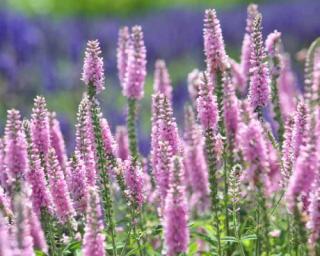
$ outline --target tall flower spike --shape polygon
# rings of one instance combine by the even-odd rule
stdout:
[[[289,116],[287,119],[285,126],[284,140],[282,152],[282,161],[283,165],[282,172],[282,187],[286,187],[290,177],[291,177],[293,165],[292,150],[293,134],[294,120],[293,116]]]
[[[173,155],[179,155],[181,152],[181,145],[176,121],[173,115],[173,111],[172,106],[168,99],[164,96],[160,112],[159,121],[158,119],[159,131],[159,140],[168,141],[171,147]]]
[[[185,170],[188,175],[191,185],[193,191],[192,196],[193,197],[191,201],[195,203],[199,213],[207,209],[209,202],[209,196],[210,192],[208,180],[208,171],[205,157],[204,152],[204,140],[202,136],[201,128],[196,122],[195,118],[194,113],[191,107],[187,107],[185,113],[185,143],[186,145],[184,149],[185,157]]]
[[[309,117],[307,105],[305,103],[301,102],[297,105],[297,108],[294,119],[294,125],[292,133],[292,150],[293,160],[294,160],[298,157],[301,147],[306,144],[308,130],[308,121]]]
[[[125,161],[124,166],[125,179],[128,190],[129,197],[136,208],[141,209],[142,205],[144,201],[143,184],[143,175],[142,171],[141,166],[132,159],[130,159]]]
[[[56,119],[56,114],[57,113],[53,112],[51,113],[50,114],[50,137],[51,145],[55,150],[60,164],[64,169],[66,162],[66,157],[67,159],[66,152],[66,148],[64,139],[61,131],[60,124],[57,118]]]
[[[41,96],[37,96],[34,100],[34,106],[32,110],[31,121],[31,128],[32,140],[35,146],[35,147],[41,156],[43,158],[47,157],[48,150],[50,146],[50,134],[49,117],[45,98]]]
[[[14,201],[14,205],[15,219],[12,234],[13,240],[12,238],[13,243],[12,248],[13,246],[13,255],[19,255],[32,256],[34,255],[33,246],[33,239],[31,235],[31,227],[28,216],[27,202],[26,201],[25,195],[20,195],[15,197]]]
[[[41,209],[46,209],[52,212],[52,198],[47,185],[47,181],[45,176],[44,169],[41,165],[41,161],[39,155],[39,154],[32,141],[30,128],[30,124],[28,121],[24,121],[23,126],[27,142],[28,160],[28,169],[26,177],[27,181],[31,187],[31,199],[34,210],[36,214],[40,215]]]
[[[146,75],[146,50],[143,39],[143,34],[141,26],[134,26],[131,31],[131,42],[129,47],[128,56],[128,63],[127,70],[124,82],[123,93],[126,97],[139,100],[143,97],[144,93],[143,89]]]
[[[88,192],[86,178],[86,173],[84,164],[80,156],[80,153],[76,151],[74,155],[69,163],[70,173],[70,177],[68,177],[68,182],[70,193],[71,199],[72,197],[73,205],[75,210],[78,215],[82,215],[85,212],[87,204],[88,196]]]
[[[241,56],[241,64],[243,75],[248,79],[249,72],[250,66],[251,44],[251,40],[250,35],[252,33],[253,29],[253,21],[256,16],[258,13],[258,6],[255,4],[250,4],[247,9],[246,31],[243,41],[242,45]]]
[[[232,76],[232,81],[235,86],[235,89],[241,93],[243,95],[245,91],[246,87],[246,78],[243,74],[243,73],[241,69],[241,65],[236,62],[235,60],[231,59],[230,60],[230,64]]]
[[[270,99],[269,73],[267,65],[265,62],[265,51],[263,43],[261,22],[262,24],[262,18],[261,14],[257,14],[255,18],[253,24],[253,30],[251,34],[251,44],[250,67],[250,79],[249,96],[250,102],[252,106],[255,110],[260,109],[268,104]]]
[[[198,115],[200,122],[204,129],[211,129],[215,130],[217,126],[218,120],[218,109],[216,101],[216,97],[214,96],[212,91],[213,89],[212,82],[209,76],[205,73],[201,76],[201,81],[200,92],[199,96],[197,100],[197,107]]]
[[[92,41],[88,41],[87,43],[87,47],[85,53],[83,69],[82,78],[81,80],[88,86],[92,86],[95,90],[96,94],[102,92],[105,88],[104,86],[105,80],[103,63],[103,59],[104,58],[100,57],[101,53],[100,44],[98,40],[94,40]]]
[[[26,171],[27,163],[27,158],[26,143],[24,135],[22,129],[22,125],[20,113],[19,111],[13,109],[8,111],[7,121],[5,129],[5,164],[8,171],[9,176],[11,180],[10,182],[15,182],[19,180],[24,177]]]
[[[100,126],[101,126],[103,140],[104,148],[106,155],[115,155],[115,142],[109,126],[108,122],[105,118],[101,118],[100,122]]]
[[[205,11],[203,35],[204,35],[204,50],[206,58],[207,70],[211,76],[216,74],[217,71],[224,71],[228,64],[228,58],[225,51],[225,48],[220,25],[220,22],[217,17],[215,9],[209,9]]]
[[[169,73],[167,69],[166,64],[164,60],[157,60],[155,64],[154,81],[154,92],[156,93],[160,93],[164,94],[170,101],[172,98],[172,87],[170,78]]]
[[[95,153],[95,145],[93,132],[93,128],[91,122],[90,107],[90,103],[86,94],[81,101],[79,105],[77,116],[76,133],[76,151],[79,151],[80,156],[84,163],[86,172],[86,177],[87,181],[90,186],[96,186],[96,177],[97,175],[94,151]]]
[[[186,200],[184,180],[183,179],[184,175],[184,171],[181,162],[180,158],[176,157],[174,159],[174,167],[170,173],[170,187],[168,195],[165,202],[164,217],[164,236],[166,248],[167,250],[166,255],[171,256],[179,255],[181,253],[186,253],[189,241],[188,218],[188,212]]]
[[[122,87],[124,82],[128,64],[128,59],[130,40],[130,36],[128,27],[124,27],[120,28],[118,38],[117,58],[118,78],[119,76],[120,83]]]
[[[56,211],[56,214],[59,220],[64,223],[71,219],[74,215],[74,209],[73,209],[66,181],[62,170],[57,159],[56,153],[53,148],[50,148],[48,156],[48,167],[49,185]]]
[[[104,228],[103,223],[103,217],[102,213],[101,204],[98,194],[95,188],[91,187],[89,190],[89,197],[87,206],[86,217],[86,221],[85,232],[83,242],[83,256],[105,256],[105,248],[104,243],[105,237],[103,233]]]
[[[121,160],[127,160],[129,156],[129,148],[128,135],[127,128],[124,126],[118,126],[116,129],[116,133],[115,135],[117,147],[116,154]]]

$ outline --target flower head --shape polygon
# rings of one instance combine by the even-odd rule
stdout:
[[[188,81],[187,79],[188,85],[188,89],[190,97],[194,105],[195,103],[196,105],[196,101],[199,95],[201,81],[200,80],[200,72],[198,69],[194,69],[193,71],[188,74]]]
[[[24,177],[26,171],[27,163],[27,158],[26,143],[24,135],[22,129],[22,124],[21,119],[20,112],[14,109],[8,110],[8,114],[7,121],[5,129],[5,156],[4,160],[8,173],[9,178],[10,177],[11,181],[17,181]]]
[[[129,145],[127,128],[124,126],[118,126],[116,129],[115,140],[116,138],[117,149],[116,156],[123,160],[127,160],[129,156]]]
[[[92,41],[88,41],[87,43],[87,47],[85,53],[83,69],[82,78],[81,80],[88,86],[93,86],[97,94],[98,93],[99,93],[105,89],[104,85],[105,81],[104,71],[103,64],[103,59],[104,58],[100,57],[101,53],[100,45],[98,40],[94,40]]]
[[[164,60],[157,60],[155,64],[154,81],[154,92],[156,93],[160,93],[164,94],[170,101],[172,98],[172,87],[170,78],[169,73],[167,69],[166,64]]]
[[[128,27],[124,26],[126,27],[122,27],[119,31],[118,39],[117,58],[117,62],[118,74],[121,85],[122,87],[124,82],[128,64],[128,59],[130,40],[130,35]]]
[[[253,30],[251,34],[251,44],[250,67],[250,78],[249,97],[251,105],[254,109],[259,108],[266,106],[269,102],[270,98],[269,73],[267,63],[264,62],[265,58],[265,49],[264,49],[261,29],[262,18],[261,14],[257,14],[255,18],[253,24]]]
[[[65,167],[67,155],[66,157],[66,151],[65,142],[61,131],[60,124],[57,118],[56,117],[56,113],[52,112],[51,114],[50,112],[50,138],[51,146],[55,149],[58,159],[59,162],[62,167]]]
[[[218,107],[217,105],[215,96],[213,96],[213,91],[212,93],[213,88],[211,80],[208,75],[204,73],[201,79],[200,93],[198,98],[197,101],[197,107],[198,115],[200,122],[204,129],[211,129],[215,130],[218,122]]]
[[[144,94],[144,90],[143,90],[146,74],[146,50],[143,39],[143,34],[141,26],[134,26],[131,31],[131,42],[129,46],[128,55],[128,62],[126,74],[124,79],[123,92],[126,97],[136,99],[138,100],[142,98]]]
[[[41,96],[37,96],[34,100],[34,106],[32,110],[31,121],[31,128],[32,140],[39,154],[43,155],[43,157],[46,157],[48,150],[50,146],[50,135],[49,116],[45,98]]]
[[[225,51],[225,48],[220,25],[220,22],[217,17],[215,9],[209,9],[205,11],[204,26],[203,32],[204,38],[204,49],[206,58],[207,68],[210,75],[214,75],[218,70],[221,71],[225,70],[228,64],[228,58]]]

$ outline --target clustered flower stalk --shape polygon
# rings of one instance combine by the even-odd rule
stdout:
[[[89,41],[88,44],[84,63],[82,79],[88,87],[88,95],[90,103],[90,112],[95,142],[95,149],[97,161],[97,167],[100,177],[100,181],[99,183],[102,189],[102,197],[107,223],[108,221],[108,229],[111,235],[113,251],[114,255],[117,255],[115,236],[115,227],[113,215],[112,203],[110,187],[109,170],[106,155],[104,150],[103,137],[100,122],[100,110],[96,96],[97,93],[101,92],[104,88],[104,83],[103,60],[99,55],[101,54],[100,46],[98,41]]]

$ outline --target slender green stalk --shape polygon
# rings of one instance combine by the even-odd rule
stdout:
[[[113,213],[112,204],[108,166],[107,159],[104,149],[102,133],[100,123],[100,118],[99,116],[100,112],[97,100],[95,94],[95,90],[94,86],[88,86],[88,95],[90,100],[91,106],[90,108],[95,140],[97,158],[98,160],[98,167],[100,175],[100,185],[102,188],[102,198],[104,209],[105,215],[109,225],[109,231],[111,235],[112,244],[113,250],[113,254],[117,256],[117,252],[115,238],[115,225],[113,217]]]
[[[278,88],[278,82],[279,74],[280,66],[279,68],[280,62],[279,57],[276,56],[272,58],[272,65],[275,70],[274,71],[272,75],[271,84],[271,96],[273,108],[273,111],[275,115],[275,119],[278,124],[278,133],[279,143],[281,147],[283,142],[284,128],[284,124],[281,112],[280,102]]]
[[[59,255],[57,253],[57,247],[55,237],[55,226],[54,228],[55,223],[52,217],[46,209],[42,209],[41,212],[41,221],[45,235],[47,243],[48,241],[49,255],[55,256]]]
[[[138,149],[137,139],[136,122],[136,113],[137,103],[136,99],[133,99],[129,98],[128,101],[128,110],[127,125],[129,141],[129,148],[131,155],[133,158],[133,159],[137,160],[139,156]]]
[[[205,134],[205,138],[206,154],[209,171],[209,179],[211,194],[211,206],[213,213],[213,226],[216,232],[217,239],[218,245],[218,256],[222,255],[221,240],[220,222],[219,219],[219,202],[218,198],[217,181],[216,175],[217,171],[216,163],[216,159],[215,154],[216,156],[215,147],[215,138],[214,131],[210,128],[206,130]]]

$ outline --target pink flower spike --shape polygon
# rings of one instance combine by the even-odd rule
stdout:
[[[117,61],[118,75],[120,82],[121,86],[123,87],[124,82],[126,73],[127,72],[128,60],[129,49],[130,41],[130,36],[128,27],[125,26],[119,30],[118,40],[117,57]]]
[[[12,212],[11,205],[11,200],[4,191],[2,187],[0,185],[0,215],[7,218],[11,218],[13,214]]]
[[[86,178],[89,186],[96,186],[96,177],[97,173],[96,169],[95,156],[94,154],[95,150],[95,145],[93,133],[93,128],[91,123],[90,108],[90,103],[87,96],[85,95],[79,105],[77,116],[76,133],[76,151],[79,151],[80,156],[84,163],[86,171]]]
[[[45,98],[41,96],[37,96],[34,100],[34,106],[32,110],[31,121],[31,128],[32,140],[37,150],[42,156],[42,157],[46,158],[50,144],[50,135],[49,116],[48,112]]]
[[[276,52],[278,51],[277,49],[281,40],[281,33],[276,30],[274,32],[270,33],[267,37],[266,41],[265,42],[265,46],[267,51],[270,56],[273,56],[278,53]]]
[[[139,100],[143,97],[144,93],[143,89],[146,75],[146,50],[143,39],[143,34],[141,26],[134,26],[131,30],[131,41],[128,52],[128,63],[126,75],[124,80],[123,93],[126,97]]]
[[[165,202],[163,226],[164,228],[164,238],[167,251],[166,255],[170,256],[174,256],[187,251],[189,241],[188,218],[188,212],[185,191],[184,178],[184,172],[180,158],[176,157],[174,159],[174,168],[170,172],[170,188],[167,196]]]
[[[198,69],[194,69],[193,71],[188,74],[188,81],[187,79],[188,85],[188,89],[189,95],[191,99],[193,104],[196,104],[196,101],[199,95],[200,89],[200,83],[201,85],[200,76],[200,72]]]
[[[100,123],[102,133],[104,148],[106,155],[115,155],[116,151],[115,142],[113,136],[109,127],[108,121],[104,118],[101,118]]]
[[[210,76],[214,76],[218,70],[223,72],[227,68],[228,64],[228,58],[225,51],[225,48],[220,25],[220,22],[217,17],[215,9],[207,9],[205,12],[203,33],[204,39],[204,50],[206,58],[207,70],[209,72]]]
[[[7,242],[10,241],[9,228],[9,226],[7,222],[1,214],[0,215],[0,255],[7,256],[12,256],[13,254],[12,250],[10,246],[10,243]]]
[[[122,160],[127,160],[129,157],[129,145],[127,128],[124,126],[118,126],[116,129],[116,133],[115,135],[117,147],[117,157],[118,157]]]
[[[35,248],[40,250],[46,253],[48,252],[48,247],[45,238],[44,232],[43,232],[39,218],[33,211],[30,205],[28,215],[30,226],[30,233],[33,239],[34,247]]]
[[[253,24],[253,30],[251,34],[251,44],[250,67],[250,78],[249,97],[251,105],[255,109],[265,107],[269,103],[270,99],[270,82],[268,66],[265,62],[265,51],[263,43],[261,27],[262,19],[261,13],[255,17]]]
[[[170,78],[169,73],[167,69],[166,64],[164,60],[157,60],[155,64],[154,81],[154,92],[156,93],[160,93],[164,94],[171,102],[172,96],[172,87]]]
[[[101,53],[100,44],[98,40],[94,40],[92,41],[88,41],[87,43],[87,47],[85,53],[83,68],[82,78],[81,80],[88,86],[93,86],[97,94],[101,92],[106,88],[104,86],[105,80],[103,63],[103,59],[104,58],[100,57]]]
[[[63,167],[64,168],[66,164],[66,158],[67,158],[66,154],[66,150],[65,143],[61,130],[59,121],[56,118],[56,113],[52,112],[51,114],[50,112],[50,136],[51,146],[54,148],[58,158],[58,160],[62,168]]]
[[[89,196],[86,213],[86,219],[85,232],[83,242],[83,256],[105,256],[105,248],[104,243],[105,237],[103,233],[104,228],[103,221],[103,216],[101,207],[101,203],[97,192],[95,188],[91,187],[89,190]]]
[[[218,107],[216,102],[216,98],[213,94],[212,89],[212,84],[211,80],[207,74],[203,73],[201,77],[201,81],[200,94],[197,100],[197,107],[198,115],[200,122],[204,129],[211,129],[215,130],[217,126],[218,120]]]
[[[50,148],[48,156],[48,169],[49,185],[56,211],[56,214],[59,220],[64,223],[71,219],[74,215],[74,210],[71,201],[70,196],[64,174],[59,163],[55,152],[53,148]]]
[[[12,109],[13,110],[8,110],[8,114],[7,121],[5,129],[5,159],[4,159],[10,180],[9,183],[18,181],[24,178],[27,166],[27,158],[26,143],[24,135],[22,129],[22,125],[20,113],[19,111]]]
[[[70,177],[68,177],[68,182],[70,193],[71,199],[72,197],[73,205],[75,210],[78,215],[82,215],[85,212],[87,204],[88,196],[88,192],[86,178],[86,172],[84,164],[80,156],[80,153],[76,151],[74,155],[69,163],[70,173]]]
[[[132,160],[132,159],[129,159],[124,162],[125,181],[128,188],[128,193],[131,200],[135,207],[141,208],[144,201],[143,182],[143,176],[141,166],[137,163]]]

